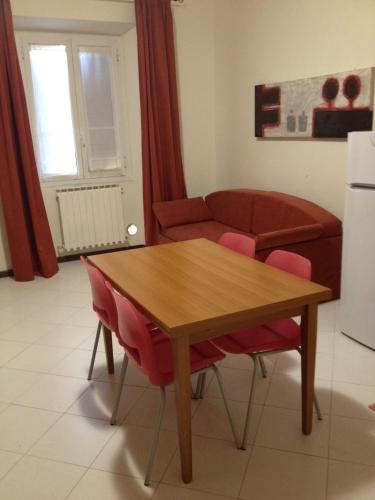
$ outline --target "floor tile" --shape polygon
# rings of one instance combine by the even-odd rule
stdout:
[[[35,321],[39,321],[43,323],[53,324],[57,324],[66,323],[69,318],[75,314],[80,313],[81,309],[77,309],[76,307],[70,307],[55,305],[54,303],[54,308],[47,304],[42,305],[44,306],[38,308],[38,310],[30,316],[30,320]]]
[[[349,418],[332,416],[331,421],[331,428],[329,458],[343,461],[363,464],[368,465],[375,465],[375,421],[354,419]]]
[[[76,311],[71,315],[69,317],[65,323],[67,324],[81,326],[94,327],[97,325],[98,321],[96,313],[92,309],[91,307],[85,307],[77,311]]]
[[[265,406],[255,442],[255,445],[282,450],[304,453],[317,456],[328,457],[329,421],[329,416],[323,415],[324,419],[321,422],[314,418],[313,425],[313,429],[311,435],[303,435],[301,428],[301,412],[287,409],[270,407]]]
[[[65,462],[76,465],[89,466],[98,454],[115,430],[113,426],[110,426],[107,422],[66,414],[42,437],[30,451],[29,454],[38,457]]]
[[[14,318],[6,317],[2,317],[0,314],[0,336],[3,337],[3,335],[2,334],[9,330],[11,328],[15,326],[20,320],[13,317]]]
[[[17,342],[12,342],[8,341],[0,340],[0,366],[2,366],[6,363],[11,360],[27,348],[29,344]]]
[[[239,498],[246,500],[302,500],[326,500],[327,459],[270,449],[254,447]]]
[[[375,386],[375,353],[367,353],[364,355],[355,355],[352,353],[336,353],[334,361],[333,380],[335,381]]]
[[[222,400],[214,398],[206,397],[200,404],[193,418],[193,424],[192,428],[193,434],[205,437],[232,441],[234,440],[227,414]],[[230,401],[229,404],[233,418],[236,432],[239,440],[241,439],[245,422],[247,407],[247,402]],[[254,404],[251,417],[248,442],[253,444],[263,411],[263,406]]]
[[[114,403],[118,388],[118,384],[102,382],[96,380],[91,382],[88,388],[82,395],[67,411],[67,413],[85,416],[92,418],[101,419],[109,422],[112,414]],[[118,413],[117,422],[120,425],[124,419],[135,404],[144,392],[144,388],[127,386],[123,390]],[[150,410],[147,408],[147,412]]]
[[[194,458],[193,469],[193,474],[194,478],[193,482],[185,485],[182,481],[180,475],[180,462],[179,453],[176,453],[163,479],[163,482],[178,485],[197,490],[230,497],[238,497],[241,481],[245,471],[250,454],[250,450],[245,451],[236,449],[233,443],[229,441],[210,439],[194,436],[193,439],[193,454]]]
[[[160,484],[157,489],[155,494],[152,498],[152,500],[221,500],[235,500],[233,496],[232,498],[215,494],[206,493],[180,487],[173,486],[165,484]]]
[[[20,370],[11,369],[5,368],[0,368],[0,401],[5,402],[11,403],[12,402],[34,384],[41,376],[41,374]]]
[[[331,460],[329,463],[328,484],[328,491],[327,500],[373,500],[375,488],[375,467],[368,466],[349,463],[339,462]]]
[[[97,470],[89,470],[72,492],[67,498],[71,500],[150,500],[155,491],[152,483],[149,487],[145,487],[142,480],[109,473]]]
[[[155,500],[214,500],[238,498],[244,476],[241,498],[261,500],[325,498],[323,487],[326,483],[327,458],[329,449],[328,500],[368,500],[373,498],[375,469],[375,413],[368,410],[368,404],[375,402],[375,353],[338,332],[339,300],[319,305],[318,324],[316,386],[324,417],[324,422],[313,421],[313,433],[309,436],[302,435],[300,409],[300,360],[297,353],[264,356],[268,370],[268,380],[259,379],[257,397],[250,431],[249,450],[244,453],[235,449],[225,410],[213,374],[209,372],[204,399],[193,403],[193,437],[194,481],[187,486],[181,482],[172,384],[168,389],[167,406],[151,488],[144,487],[143,482],[154,420],[159,400],[159,389],[149,385],[147,378],[130,365],[120,409],[119,425],[110,427],[109,422],[124,352],[117,342],[113,342],[116,370],[114,375],[107,375],[103,339],[100,340],[92,381],[86,381],[98,319],[91,309],[91,291],[85,270],[78,260],[61,264],[59,273],[50,279],[37,278],[31,282],[19,283],[7,278],[0,280],[0,500],[22,500],[66,498],[77,500],[149,499],[155,493]],[[248,396],[252,362],[247,356],[229,355],[219,364],[223,372],[237,431],[242,431]],[[272,463],[272,482],[265,475]],[[52,490],[51,483],[59,485]]]
[[[25,500],[64,500],[69,493],[86,471],[85,468],[62,463],[25,456],[15,466],[5,477],[0,483],[0,499]]]
[[[253,370],[253,364],[252,360],[248,355],[244,354],[243,355],[233,354],[226,353],[226,357],[219,363],[221,367],[238,369]],[[277,359],[278,354],[269,354],[267,355],[263,355],[263,359],[267,367],[268,375],[272,375],[275,363]]]
[[[317,352],[320,353],[325,353],[329,354],[333,353],[334,349],[334,346],[335,332],[330,332],[318,331],[317,338]]]
[[[75,326],[62,324],[64,325],[55,325],[51,331],[39,338],[36,342],[38,344],[59,347],[72,348],[76,348],[84,341],[91,339],[91,350],[94,342],[94,330],[89,327]]]
[[[0,450],[0,479],[5,476],[5,475],[22,457],[22,455],[6,451]]]
[[[91,352],[75,349],[77,350],[72,351],[59,362],[48,371],[52,374],[81,378],[87,379],[91,358]],[[106,371],[106,361],[105,354],[101,352],[97,352],[95,362],[93,373],[93,379],[97,379],[99,374],[105,369]]]
[[[288,408],[297,410],[301,410],[301,386],[299,378],[292,377],[282,373],[276,373],[272,379],[269,391],[267,395],[266,405],[284,408]],[[315,389],[321,410],[324,413],[329,413],[331,401],[331,382],[324,379],[315,379]]]
[[[126,419],[126,423],[133,425],[138,425],[144,427],[154,427],[156,418],[158,413],[161,399],[159,390],[146,389],[143,394],[132,409]],[[174,393],[167,393],[166,398],[166,404],[161,429],[175,431],[177,430],[177,420]],[[191,400],[192,415],[198,407],[198,401]],[[128,389],[125,386],[125,391]]]
[[[375,419],[375,413],[368,408],[369,404],[375,401],[375,390],[374,386],[370,386],[337,382],[334,381],[332,388],[332,414],[338,416],[342,416],[354,418],[361,418],[373,420]]]
[[[144,479],[150,448],[153,433],[152,429],[127,425],[123,424],[111,438],[96,459],[92,465],[93,468],[115,473],[123,474],[139,478]],[[162,430],[160,434],[158,446],[151,477],[155,482],[160,480],[177,447],[177,437],[176,433]]]
[[[92,301],[91,295],[87,293],[78,292],[72,291],[67,292],[64,290],[60,290],[56,293],[56,297],[54,299],[54,304],[58,307],[67,307],[82,308],[91,305]]]
[[[36,340],[52,331],[55,325],[43,323],[39,321],[23,320],[12,327],[2,332],[0,330],[0,339],[29,343],[34,343]]]
[[[283,373],[295,377],[299,377],[301,372],[301,355],[296,351],[288,351],[290,352],[281,353],[278,358],[275,368],[275,373]],[[330,380],[332,379],[333,361],[333,354],[325,352],[317,352],[316,357],[315,377],[322,379]]]
[[[334,336],[334,351],[339,354],[345,354],[355,356],[361,356],[374,357],[375,353],[367,347],[345,335],[340,332],[336,332]]]
[[[321,304],[318,307],[318,329],[321,331],[333,331],[336,326],[339,308],[339,302],[338,300],[332,301]]]
[[[69,349],[35,345],[31,345],[6,365],[9,368],[33,371],[47,373],[59,362],[68,355],[72,351]]]
[[[36,383],[16,399],[15,403],[20,405],[60,412],[64,412],[68,408],[84,393],[91,382],[80,379],[51,375],[47,374],[40,377]]]
[[[240,370],[229,368],[220,368],[224,383],[224,387],[228,398],[235,401],[248,401],[251,379],[252,370]],[[254,402],[257,404],[263,404],[265,400],[270,384],[270,377],[263,378],[259,369],[258,372],[255,389]],[[221,398],[219,386],[216,379],[214,378],[208,387],[206,392],[207,396],[211,398],[214,397]]]
[[[147,377],[143,373],[130,362],[129,362],[126,375],[125,381],[125,385],[129,385],[143,387],[147,387],[150,385]],[[115,373],[109,375],[106,367],[102,362],[102,366],[97,368],[96,373],[97,379],[105,382],[112,381],[118,381],[121,372],[121,368],[123,360],[123,352],[119,355],[115,356]]]
[[[42,410],[13,405],[8,407],[0,413],[0,449],[10,451],[21,453],[26,453],[30,448],[54,423],[60,417],[59,413],[49,412]]]

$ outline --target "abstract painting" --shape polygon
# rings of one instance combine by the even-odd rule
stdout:
[[[373,99],[373,72],[372,68],[353,71],[280,83],[259,85],[255,86],[255,136],[266,138],[290,137],[301,138],[305,137],[322,138],[346,138],[349,131],[358,131],[371,130],[373,115],[372,107]]]

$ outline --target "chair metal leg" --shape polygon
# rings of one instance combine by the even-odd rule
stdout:
[[[98,323],[96,335],[90,365],[88,375],[88,380],[91,380],[92,378],[92,374],[95,360],[97,351],[98,344],[100,336],[102,325],[101,321],[98,322]]]
[[[155,424],[151,447],[147,466],[146,473],[145,481],[144,482],[145,486],[150,486],[150,478],[153,464],[157,448],[160,430],[162,420],[164,412],[166,401],[166,392],[165,387],[160,387],[161,393],[161,400],[158,415]]]
[[[200,380],[201,379],[199,395],[198,396],[199,399],[203,399],[204,392],[205,388],[206,376],[206,372],[205,372],[199,375]]]
[[[255,388],[255,384],[257,373],[257,355],[250,355],[253,361],[254,368],[251,381],[249,398],[246,416],[244,429],[243,433],[241,447],[239,448],[246,451],[250,423],[252,410],[254,393]]]
[[[319,420],[323,420],[323,418],[320,407],[315,391],[314,392],[314,403],[317,414],[318,421]]]
[[[112,426],[113,425],[116,424],[117,417],[119,405],[121,398],[124,383],[128,364],[128,357],[126,353],[125,352],[124,356],[121,370],[119,384],[116,396],[116,398],[110,422]]]
[[[236,447],[239,448],[239,439],[238,439],[234,424],[233,418],[231,414],[226,396],[224,388],[224,386],[221,374],[219,370],[216,365],[212,365],[211,368],[213,369],[217,379],[223,399],[225,407],[228,417],[230,424],[231,429],[234,439]]]
[[[200,398],[200,392],[202,380],[202,374],[201,372],[198,376],[196,384],[195,391],[193,389],[192,395],[192,399],[194,399],[196,400]]]
[[[260,354],[258,357],[258,358],[262,373],[263,378],[267,378],[267,369],[263,358]]]
[[[315,390],[314,391],[314,404],[317,415],[318,420],[323,420],[322,412],[321,411],[317,396]],[[302,353],[301,349],[296,349],[299,353],[302,357]]]

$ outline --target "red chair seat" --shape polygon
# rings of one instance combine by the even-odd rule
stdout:
[[[300,347],[300,329],[293,319],[286,319],[274,321],[265,325],[244,329],[238,332],[214,339],[215,345],[227,352],[235,354],[247,354],[259,352],[264,352],[276,350],[293,349]]]
[[[161,332],[158,334],[153,333],[152,340],[154,345],[156,357],[156,361],[160,374],[148,374],[152,384],[161,386],[170,384],[174,380],[173,359],[170,339],[163,333]],[[190,370],[193,372],[203,369],[218,361],[224,359],[225,355],[210,342],[209,341],[205,341],[192,345],[190,348]]]

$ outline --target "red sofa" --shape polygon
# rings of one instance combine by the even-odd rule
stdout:
[[[162,243],[185,240],[203,237],[215,241],[225,232],[230,231],[249,235],[256,240],[256,257],[262,262],[273,249],[280,248],[298,253],[312,260],[312,280],[332,289],[333,298],[338,298],[340,291],[342,232],[341,221],[330,213],[312,202],[293,196],[276,192],[245,189],[212,192],[205,198],[196,198],[154,203],[153,209],[160,225],[160,233],[155,243]]]

